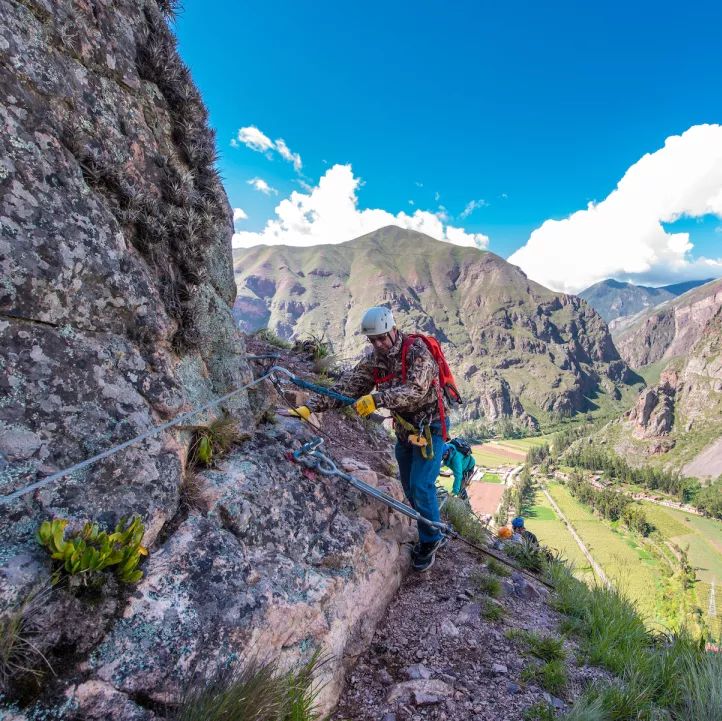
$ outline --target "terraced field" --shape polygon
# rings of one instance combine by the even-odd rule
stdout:
[[[551,495],[572,524],[594,558],[601,566],[610,579],[636,603],[641,613],[651,621],[667,621],[658,617],[658,600],[662,592],[662,576],[659,561],[632,536],[603,522],[584,506],[574,499],[566,488],[556,483],[550,483],[549,490]]]
[[[489,468],[496,468],[506,466],[514,466],[523,463],[529,448],[542,445],[550,441],[551,436],[539,436],[529,438],[510,440],[489,441],[472,447],[474,457],[479,464]]]

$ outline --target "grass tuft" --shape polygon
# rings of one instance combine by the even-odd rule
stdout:
[[[487,600],[482,609],[481,614],[484,619],[488,621],[498,621],[504,618],[506,614],[504,607],[501,604],[492,602]]]
[[[444,507],[444,514],[446,519],[459,534],[467,540],[478,545],[486,545],[489,536],[485,527],[473,513],[470,508],[467,502],[455,497],[449,497]]]
[[[292,347],[291,343],[281,338],[274,332],[267,328],[262,328],[254,333],[255,337],[273,346],[286,350],[290,350]]]
[[[279,672],[276,662],[261,663],[252,661],[237,669],[231,669],[210,680],[191,686],[183,699],[174,721],[271,721],[315,721],[320,718],[315,709],[317,697],[322,687],[313,682],[316,673],[327,660],[317,650],[308,661],[284,673]]]
[[[498,598],[501,594],[501,584],[498,578],[478,571],[472,573],[471,580],[481,592],[494,598]]]
[[[555,659],[541,664],[532,664],[524,668],[521,673],[522,680],[535,683],[545,690],[555,695],[561,694],[565,689],[568,681],[566,669],[563,661],[559,659]]]
[[[487,568],[489,572],[497,576],[505,577],[509,577],[511,574],[511,570],[506,566],[494,559],[492,557],[487,563]]]

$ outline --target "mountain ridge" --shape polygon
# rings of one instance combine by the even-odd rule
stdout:
[[[594,396],[618,401],[633,378],[616,351],[602,318],[584,301],[575,296],[556,293],[527,278],[524,272],[489,251],[449,244],[414,231],[389,226],[341,244],[303,247],[265,246],[233,251],[238,295],[233,312],[243,331],[251,332],[266,325],[286,339],[306,334],[327,335],[342,358],[357,358],[366,340],[357,332],[364,308],[381,303],[392,306],[400,328],[434,334],[442,342],[462,388],[471,400],[462,413],[461,420],[482,419],[492,422],[508,417],[532,429],[552,418],[595,409]]]

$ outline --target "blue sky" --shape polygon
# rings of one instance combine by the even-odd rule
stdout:
[[[237,224],[239,231],[262,231],[279,202],[304,183],[313,187],[334,164],[350,164],[357,181],[358,207],[410,213],[418,209],[445,215],[445,222],[488,237],[488,248],[506,258],[526,243],[531,233],[549,219],[560,220],[606,198],[629,169],[645,154],[660,150],[667,139],[700,124],[722,122],[722,55],[719,42],[722,8],[718,3],[590,3],[370,2],[276,2],[247,4],[188,0],[176,22],[180,50],[205,98],[218,138],[221,169],[232,206],[242,208],[248,218]],[[722,257],[722,220],[709,213],[705,219],[685,218],[664,228],[689,233],[694,249],[690,256]],[[230,147],[239,128],[254,126],[272,141],[281,138],[304,162],[300,174],[275,151],[260,153],[242,144]],[[278,193],[262,194],[247,182],[260,177]],[[479,205],[462,217],[471,200]]]

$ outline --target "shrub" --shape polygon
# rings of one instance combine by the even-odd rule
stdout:
[[[508,555],[512,557],[521,568],[538,573],[544,569],[545,565],[545,552],[540,545],[524,540],[519,543],[512,542],[505,545],[504,549]]]
[[[141,579],[143,574],[137,567],[141,557],[148,554],[147,549],[141,545],[145,529],[139,517],[135,517],[128,525],[123,517],[118,523],[113,534],[100,530],[97,524],[88,522],[84,525],[82,530],[65,539],[65,530],[69,522],[66,518],[42,522],[37,535],[39,543],[47,549],[53,559],[60,563],[54,577],[55,584],[64,572],[72,576],[80,575],[84,580],[94,573],[112,567],[119,580],[124,583],[136,583]]]
[[[528,644],[530,654],[543,661],[562,660],[566,657],[566,653],[563,647],[563,638],[549,635],[541,635],[531,632],[524,632],[523,637]]]

